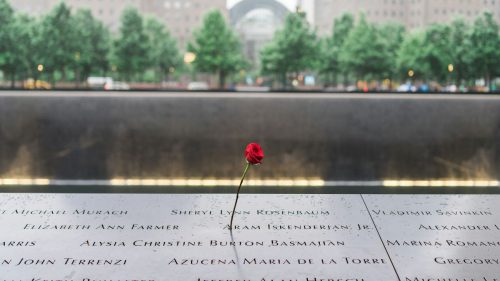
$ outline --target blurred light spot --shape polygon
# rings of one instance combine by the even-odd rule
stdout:
[[[458,180],[451,179],[447,180],[383,180],[383,186],[390,187],[428,187],[426,186],[435,187],[468,187],[475,186],[488,187],[492,187],[499,186],[499,181],[495,180]]]
[[[195,54],[191,52],[187,52],[186,54],[185,52],[184,58],[184,62],[187,64],[193,63],[196,59],[196,54]]]
[[[47,185],[51,184],[49,179],[40,178],[36,178],[30,179],[30,178],[10,179],[4,179],[0,178],[0,185]]]

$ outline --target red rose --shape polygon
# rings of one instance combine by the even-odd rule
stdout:
[[[264,159],[264,154],[262,149],[259,144],[255,143],[252,143],[248,144],[245,150],[245,155],[247,162],[253,165],[260,164],[261,164],[263,157]]]
[[[262,159],[264,158],[264,154],[262,149],[259,144],[255,143],[251,143],[247,145],[247,146],[244,154],[247,161],[237,192],[235,201],[231,215],[229,229],[232,233],[233,225],[233,220],[241,188],[246,175],[249,169],[250,165],[254,165],[261,164]]]

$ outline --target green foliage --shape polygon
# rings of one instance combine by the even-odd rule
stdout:
[[[39,23],[29,16],[23,15],[14,15],[10,6],[5,6],[5,2],[0,0],[0,20],[3,25],[0,31],[0,69],[4,74],[5,78],[11,79],[11,87],[14,87],[15,80],[19,75],[24,78],[34,74],[36,67],[34,62],[40,58],[40,48]]]
[[[408,77],[408,72],[411,70],[414,74],[413,78],[417,79],[428,80],[431,76],[434,80],[441,81],[446,81],[449,77],[448,65],[454,63],[454,48],[452,38],[451,28],[447,25],[433,24],[423,32],[418,32],[407,35],[400,49],[397,53],[397,63],[398,69],[402,77]]]
[[[319,52],[318,43],[315,32],[312,31],[304,15],[299,13],[290,13],[286,18],[284,28],[276,32],[273,41],[263,48],[261,52],[261,60],[262,72],[265,74],[272,74],[281,77],[283,83],[286,87],[286,76],[290,73],[298,73],[315,67]]]
[[[11,43],[11,37],[10,28],[14,19],[14,13],[12,8],[6,0],[0,0],[0,27],[1,25],[0,32],[0,65],[6,62],[5,61],[6,52],[9,48]]]
[[[425,34],[418,32],[414,32],[406,35],[402,44],[397,52],[397,57],[396,64],[400,75],[403,80],[407,78],[410,70],[414,72],[414,78],[419,79],[426,80],[430,67],[430,66],[426,59],[425,55],[422,51],[426,48],[424,41]]]
[[[211,11],[204,18],[202,27],[194,32],[194,41],[188,45],[188,50],[197,56],[193,64],[196,70],[200,72],[214,73],[218,75],[219,79],[219,88],[223,88],[225,84],[225,80],[227,76],[247,66],[242,54],[239,38],[227,24],[219,11]]]
[[[151,18],[146,21],[146,33],[149,39],[150,46],[149,47],[149,52],[150,66],[154,67],[156,71],[157,81],[161,81],[179,69],[182,65],[182,58],[175,39],[171,36],[169,31],[165,27],[164,25],[154,18]]]
[[[53,83],[57,78],[67,80],[67,73],[68,68],[74,69],[77,80],[83,80],[93,71],[105,71],[109,65],[108,58],[110,47],[110,36],[109,32],[102,23],[93,18],[89,11],[79,11],[73,16],[65,4],[61,3],[39,21],[25,15],[17,15],[6,28],[9,32],[10,39],[3,42],[14,42],[4,54],[9,54],[9,59],[2,66],[3,71],[9,74],[13,82],[18,74],[24,79],[31,77],[38,78],[41,74],[46,73]],[[43,73],[37,70],[38,65],[43,65]]]
[[[491,83],[491,79],[497,75],[500,75],[500,50],[499,25],[495,22],[491,13],[486,13],[481,17],[476,19],[473,25],[471,36],[472,51],[471,58],[472,66],[476,74],[475,77],[483,77],[489,86]]]
[[[15,57],[13,61],[12,76],[16,74],[20,74],[25,78],[33,76],[36,71],[37,62],[40,58],[40,52],[42,40],[41,41],[40,34],[39,21],[26,15],[17,15],[13,27],[14,39],[16,43],[14,49]]]
[[[333,41],[333,45],[338,47],[342,47],[350,33],[354,27],[354,17],[350,14],[344,14],[339,18],[334,20],[334,24],[332,37]]]
[[[321,38],[319,46],[320,46],[320,53],[322,58],[319,62],[318,69],[320,74],[322,74],[327,85],[331,83],[336,84],[337,76],[340,71],[339,56],[339,48],[334,46],[332,38]]]
[[[77,43],[72,63],[74,68],[77,82],[84,80],[94,72],[101,73],[103,76],[109,67],[109,56],[111,45],[111,39],[109,31],[104,27],[102,23],[94,18],[89,10],[78,10],[74,16],[73,21]]]
[[[473,74],[471,66],[472,62],[473,64],[471,50],[473,49],[471,39],[471,34],[470,27],[463,19],[459,18],[453,21],[450,26],[450,34],[449,49],[451,60],[451,64],[453,64],[454,68],[453,74],[455,78],[455,84],[460,86],[462,79],[471,79]]]
[[[16,45],[15,41],[14,20],[14,14],[12,8],[6,0],[0,0],[0,64],[0,68],[6,76],[12,72],[12,66],[15,65],[15,49]]]
[[[335,84],[341,75],[346,83],[350,75],[357,79],[377,79],[399,77],[403,80],[408,79],[409,70],[413,71],[413,79],[461,84],[483,78],[490,86],[493,79],[500,76],[500,47],[499,26],[491,13],[482,14],[472,25],[459,18],[448,24],[434,24],[422,30],[407,33],[400,24],[388,24],[377,26],[367,23],[362,15],[357,25],[352,15],[346,14],[335,20],[332,35],[319,40],[302,13],[291,13],[287,17],[282,29],[276,32],[272,41],[261,50],[261,72],[279,79],[287,87],[289,76],[306,71],[318,71],[327,83]],[[168,75],[178,76],[183,64],[181,55],[176,42],[164,25],[155,19],[144,20],[135,9],[128,9],[123,13],[119,33],[113,40],[108,29],[87,10],[80,10],[73,14],[63,1],[47,14],[38,19],[23,15],[15,14],[7,0],[0,0],[0,63],[1,77],[11,80],[12,86],[17,79],[49,77],[53,83],[56,79],[83,81],[90,75],[106,76],[109,70],[111,58],[119,74],[129,80],[159,81],[168,79]],[[201,28],[195,32],[193,40],[187,49],[195,54],[194,70],[218,75],[220,88],[224,86],[226,78],[243,79],[245,75],[239,71],[246,67],[238,37],[226,23],[219,11],[207,13]],[[43,72],[36,71],[39,64],[43,65]]]
[[[456,75],[457,83],[462,79],[467,77],[469,60],[470,44],[467,25],[461,20],[456,20],[449,26],[436,24],[429,27],[425,32],[408,34],[405,39],[397,55],[397,62],[398,68],[402,77],[408,77],[408,71],[411,70],[415,73],[413,78],[425,80],[431,79],[445,81],[449,79],[451,74],[449,73],[448,66],[452,64]]]
[[[53,81],[53,75],[56,70],[60,71],[62,75],[62,79],[65,80],[66,76],[66,67],[72,64],[74,59],[74,55],[77,49],[78,39],[75,33],[70,9],[62,1],[47,15],[42,19],[41,26],[41,41],[40,59],[39,63],[44,65],[44,70],[52,76],[52,83]]]
[[[424,53],[425,60],[429,67],[430,74],[438,81],[445,81],[448,75],[448,65],[452,63],[452,59],[450,51],[450,36],[451,34],[449,26],[441,24],[433,24],[426,30],[424,38],[424,47],[420,51]]]
[[[137,77],[141,74],[148,68],[150,60],[148,55],[149,49],[149,39],[145,31],[143,24],[143,19],[136,9],[128,8],[123,13],[121,19],[121,25],[118,39],[114,43],[114,61],[119,72],[123,74],[128,81],[132,80],[132,78]]]
[[[345,41],[354,26],[354,19],[352,15],[348,14],[344,14],[339,19],[335,19],[332,35],[329,37],[322,39],[320,44],[321,48],[321,58],[319,66],[319,71],[324,75],[327,82],[332,82],[336,85],[336,79],[338,74],[348,75],[344,65],[341,64],[339,57],[340,51],[343,47]]]
[[[393,23],[389,23],[379,27],[378,30],[379,38],[383,45],[381,52],[383,52],[386,62],[386,69],[382,72],[385,77],[391,78],[398,74],[397,67],[397,55],[402,43],[404,39],[405,32],[405,28],[400,24]]]
[[[346,68],[346,70],[353,74],[358,79],[366,78],[369,75],[379,78],[383,78],[383,75],[390,67],[384,51],[385,45],[380,39],[377,30],[374,26],[368,24],[363,15],[359,22],[349,34],[340,52],[340,61]]]
[[[262,70],[260,71],[264,74],[268,74],[281,76],[284,80],[283,83],[286,84],[287,66],[285,56],[277,41],[270,43],[264,47],[261,51],[261,64]]]

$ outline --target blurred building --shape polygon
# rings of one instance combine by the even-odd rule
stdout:
[[[118,32],[120,25],[120,18],[123,10],[129,7],[137,8],[140,13],[146,16],[150,15],[154,16],[163,22],[178,41],[180,47],[184,48],[191,38],[194,30],[201,25],[204,14],[209,11],[215,9],[222,11],[225,16],[228,17],[228,12],[226,6],[226,0],[119,0],[62,0],[64,2],[73,9],[78,9],[83,8],[91,10],[93,15],[104,23],[113,32]],[[15,10],[21,12],[36,16],[49,12],[54,6],[58,4],[61,0],[10,0],[10,4],[14,7]]]
[[[202,23],[204,15],[211,10],[220,10],[227,19],[228,13],[226,6],[226,0],[177,0],[173,1],[169,0],[134,0],[140,2],[139,11],[142,13],[149,15],[153,15],[164,22],[172,34],[178,41],[181,48],[185,47],[191,39],[194,30],[200,27]],[[115,1],[125,1],[123,0],[113,0]]]
[[[491,12],[499,23],[500,21],[500,0],[315,0],[315,23],[321,36],[331,34],[334,19],[339,17],[345,13],[350,13],[354,15],[358,15],[364,13],[368,21],[375,23],[397,22],[402,24],[409,30],[420,28],[433,23],[447,23],[458,17],[462,17],[470,23],[484,12]]]
[[[232,6],[229,12],[230,22],[240,36],[245,56],[251,63],[253,69],[258,69],[260,61],[260,51],[268,42],[272,41],[275,31],[280,28],[284,22],[286,15],[291,12],[281,2],[274,0],[243,0]]]

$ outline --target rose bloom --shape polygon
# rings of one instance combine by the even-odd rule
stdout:
[[[262,149],[259,144],[255,143],[251,143],[249,144],[248,144],[245,150],[245,157],[248,162],[249,163],[253,165],[260,164],[261,164],[263,157],[264,159],[264,154]]]

